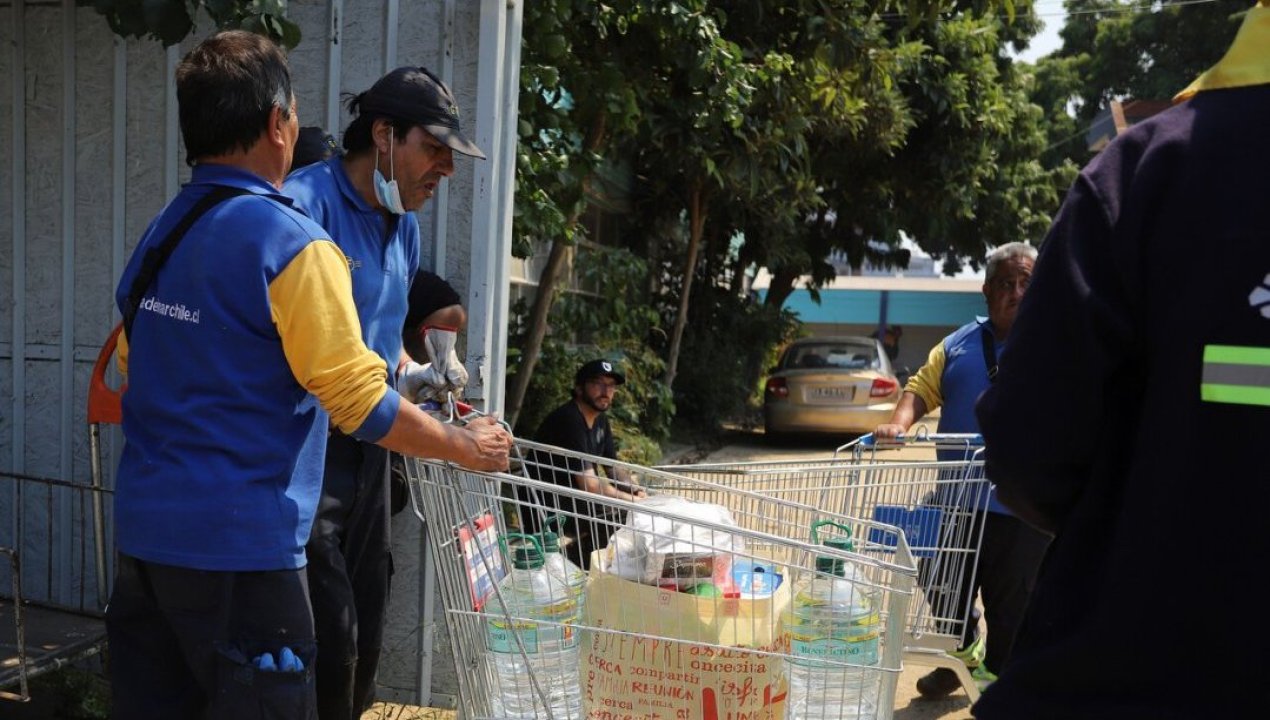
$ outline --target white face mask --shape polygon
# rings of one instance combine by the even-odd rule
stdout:
[[[378,151],[376,151],[375,166],[373,177],[374,192],[379,203],[390,212],[397,215],[404,215],[406,211],[402,203],[398,186],[395,177],[395,169],[393,165],[393,131],[390,127],[390,174],[394,175],[391,181],[385,179],[378,167]]]

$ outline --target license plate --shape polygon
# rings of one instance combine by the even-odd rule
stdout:
[[[825,402],[835,402],[844,401],[848,402],[853,399],[854,391],[854,386],[819,386],[810,388],[809,389],[808,399],[812,401]]]

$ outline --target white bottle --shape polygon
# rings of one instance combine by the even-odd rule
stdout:
[[[544,694],[552,716],[558,720],[582,718],[579,673],[579,639],[576,626],[578,605],[570,587],[545,568],[545,560],[537,540],[527,536],[521,537],[534,543],[511,546],[512,569],[499,584],[499,592],[491,595],[485,607],[487,649],[493,661],[495,677],[494,716],[501,718],[546,718],[547,714],[539,690]]]
[[[587,573],[567,558],[560,548],[559,536],[552,528],[554,523],[558,523],[561,516],[555,515],[546,521],[544,530],[535,537],[540,541],[545,557],[545,566],[547,571],[563,581],[578,602],[578,618],[582,617],[585,604],[585,596],[587,581]]]
[[[879,609],[880,591],[866,584],[843,560],[821,556],[816,558],[817,574],[806,578],[795,588],[792,602],[784,617],[784,631],[789,641],[789,655],[784,663],[789,682],[786,720],[839,720],[877,717],[881,672],[868,667],[878,664],[880,623]],[[832,538],[821,544],[850,552],[854,547],[848,538]]]

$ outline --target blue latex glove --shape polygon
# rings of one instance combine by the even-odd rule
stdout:
[[[303,663],[289,647],[284,646],[279,653],[279,658],[276,665],[272,654],[266,652],[254,659],[253,663],[259,670],[269,672],[275,671],[286,672],[301,672],[304,668]]]
[[[279,664],[279,670],[283,672],[299,672],[303,670],[303,663],[294,653],[289,647],[284,646],[280,651]]]
[[[277,669],[273,656],[270,653],[266,652],[254,659],[253,662],[257,668],[263,671],[276,671]]]

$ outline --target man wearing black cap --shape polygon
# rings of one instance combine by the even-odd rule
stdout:
[[[534,437],[537,442],[616,461],[616,450],[610,425],[606,416],[618,387],[625,383],[625,376],[611,361],[596,359],[583,364],[576,373],[572,399],[555,410],[544,419]],[[603,468],[571,458],[553,456],[550,460],[530,464],[538,471],[539,479],[562,485],[572,484],[576,488],[608,497],[632,501],[645,497],[646,493],[622,467]],[[611,523],[579,523],[574,521],[572,530],[577,542],[569,544],[568,553],[576,564],[589,568],[590,551],[604,547],[615,525]],[[567,514],[595,515],[595,507],[587,503],[572,503],[566,498],[547,499],[547,504],[557,507]],[[522,513],[528,532],[536,531],[537,512]],[[610,477],[601,476],[600,470],[612,471]]]
[[[339,148],[335,138],[320,127],[314,126],[300,127],[293,156],[290,171],[294,171],[311,164],[325,160],[334,155],[339,155]]]
[[[484,159],[484,154],[460,132],[458,105],[448,87],[425,67],[401,67],[385,75],[368,90],[348,99],[348,109],[355,117],[343,134],[344,153],[299,169],[288,177],[283,191],[327,231],[346,256],[365,344],[382,358],[391,377],[396,378],[409,359],[402,349],[402,330],[407,313],[409,288],[420,266],[420,236],[415,212],[434,194],[440,182],[454,172],[453,152]],[[328,442],[321,500],[308,546],[309,577],[319,650],[316,670],[320,720],[355,720],[372,704],[392,572],[388,453],[333,429]]]

